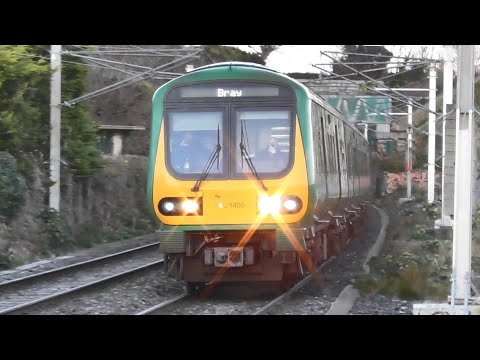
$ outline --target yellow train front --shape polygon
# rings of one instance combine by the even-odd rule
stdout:
[[[346,156],[340,156],[343,147],[344,155],[354,136],[363,139],[355,129],[347,127],[339,114],[311,94],[303,85],[286,76],[258,65],[239,63],[221,63],[199,68],[164,85],[158,89],[153,98],[148,195],[153,211],[163,226],[159,233],[161,250],[165,257],[165,267],[169,275],[186,282],[190,290],[201,284],[228,281],[280,281],[300,275],[328,257],[346,237],[344,235],[354,230],[348,226],[361,219],[363,195],[367,195],[369,184],[368,173],[350,178],[348,172],[359,166],[348,162]],[[314,126],[314,105],[320,108],[324,117]],[[360,139],[357,147],[366,154],[367,147]],[[329,134],[336,132],[336,143],[330,143]],[[351,152],[358,156],[361,151]]]

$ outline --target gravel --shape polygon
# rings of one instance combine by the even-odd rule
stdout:
[[[7,281],[16,279],[50,270],[85,261],[110,254],[123,251],[132,248],[153,243],[157,241],[156,233],[124,240],[98,245],[92,248],[79,250],[55,258],[42,260],[34,263],[23,265],[14,269],[0,272],[0,283]]]
[[[129,279],[105,285],[101,290],[86,290],[80,294],[65,297],[60,303],[53,301],[45,305],[38,306],[32,314],[134,314],[185,292],[184,284],[166,277],[162,272],[150,270],[144,272],[142,276],[132,274]],[[282,303],[273,307],[266,313],[274,315],[321,315],[326,313],[346,285],[355,284],[356,277],[363,272],[362,266],[368,252],[376,240],[381,224],[376,210],[369,207],[369,227],[359,237],[351,242],[345,252],[334,259],[323,268],[320,275],[314,277],[308,284]],[[224,315],[228,314],[235,315],[251,314],[266,305],[274,296],[257,284],[220,284],[206,297],[199,296],[165,308],[163,313],[168,314]],[[349,313],[355,315],[399,315],[412,314],[412,302],[378,294],[360,294]],[[55,267],[116,251],[120,251],[126,248],[154,242],[154,235],[109,244],[76,254],[71,258],[43,264],[28,270],[27,274]],[[20,271],[15,273],[0,275],[0,282],[21,275]]]
[[[183,284],[165,276],[162,270],[157,269],[155,270],[150,269],[139,273],[132,274],[122,280],[108,283],[100,288],[93,288],[76,294],[68,295],[60,300],[54,300],[44,305],[36,306],[34,310],[29,310],[28,314],[39,315],[132,315],[149,308],[159,303],[185,292]]]

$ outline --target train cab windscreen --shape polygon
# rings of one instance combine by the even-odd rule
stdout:
[[[235,143],[240,145],[236,147],[235,166],[235,173],[240,174],[250,173],[253,170],[246,166],[247,157],[251,160],[254,166],[254,170],[259,174],[263,174],[280,173],[286,170],[290,162],[292,138],[291,114],[290,110],[279,110],[273,109],[269,110],[257,109],[243,109],[235,111]],[[246,150],[242,153],[241,145]]]
[[[166,97],[167,108],[166,115],[166,158],[169,170],[179,179],[195,179],[199,176],[220,179],[246,178],[252,174],[256,177],[275,178],[284,175],[293,162],[294,116],[295,96],[291,89],[285,86],[269,84],[235,82],[186,85],[172,89]]]
[[[179,174],[197,174],[201,173],[211,156],[212,158],[217,144],[223,144],[223,109],[217,110],[197,110],[183,111],[177,110],[169,112],[169,132],[167,137],[170,162],[170,166]],[[223,173],[223,152],[222,148],[216,156],[217,160],[210,170],[210,174]]]

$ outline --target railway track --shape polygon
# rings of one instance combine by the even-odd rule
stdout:
[[[254,315],[261,315],[266,313],[271,307],[275,306],[285,300],[304,286],[310,281],[315,274],[309,274],[299,281],[291,288],[279,295],[267,300],[259,299],[249,300],[248,304],[237,299],[233,300],[229,299],[221,299],[219,303],[215,304],[208,300],[201,299],[202,295],[190,295],[186,293],[177,296],[151,307],[136,314],[137,315],[153,315],[176,314],[192,314],[191,308],[195,306],[195,314],[204,314],[225,315],[229,314]],[[330,263],[335,257],[334,255],[318,267],[317,272],[321,271],[323,267]],[[258,286],[258,284],[253,284],[253,286]]]
[[[364,265],[372,255],[374,249],[378,250],[381,246],[382,233],[381,229],[385,230],[386,223],[377,216],[375,208],[370,207],[368,219],[369,223],[366,231],[362,232],[359,238],[353,239],[342,253],[329,259],[320,265],[316,272],[305,277],[288,290],[278,296],[262,297],[261,289],[250,299],[246,299],[244,294],[247,289],[237,289],[233,285],[231,294],[215,294],[210,298],[202,299],[202,296],[188,296],[184,294],[170,299],[137,314],[138,315],[188,314],[204,315],[208,314],[215,315],[237,314],[241,315],[284,314],[321,314],[330,315],[339,313],[346,314],[351,307],[350,300],[354,301],[355,297],[350,296],[356,276],[364,271]],[[344,294],[348,294],[346,302]],[[253,283],[252,287],[260,285]],[[340,304],[347,305],[340,308]]]
[[[322,264],[314,275],[307,276],[287,291],[278,296],[278,291],[274,292],[263,284],[217,284],[194,296],[188,296],[185,292],[183,285],[172,282],[162,276],[154,266],[161,266],[156,249],[157,244],[148,245],[97,259],[91,260],[0,284],[0,313],[7,314],[133,314],[142,315],[177,314],[214,315],[307,314],[326,314],[338,297],[342,290],[360,270],[380,226],[373,226],[362,240],[354,242],[347,252],[338,256],[334,262],[334,256]],[[131,277],[120,278],[125,275],[134,273]],[[121,279],[118,281],[107,282],[114,279]]]
[[[32,307],[84,289],[93,287],[130,274],[163,265],[163,259],[159,259],[158,242],[142,246],[108,255],[63,267],[0,283],[0,314],[17,314],[27,310]]]

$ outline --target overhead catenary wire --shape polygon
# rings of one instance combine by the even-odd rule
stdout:
[[[380,94],[390,98],[394,100],[396,100],[404,104],[408,104],[409,103],[404,101],[404,100],[396,98],[386,93],[373,89],[369,89],[369,90]],[[326,71],[335,75],[357,85],[358,85],[355,81],[347,78],[347,77],[340,75],[337,74],[328,70],[322,69],[320,70]],[[407,98],[408,100],[408,97]]]
[[[427,59],[405,56],[393,56],[376,54],[356,53],[347,52],[335,51],[328,51],[326,50],[321,52],[326,53],[328,53],[344,55],[355,55],[362,56],[375,57],[394,58],[398,59],[417,60],[423,61]],[[439,63],[444,61],[441,59],[428,59],[432,62],[437,62]]]
[[[366,75],[350,66],[343,64],[341,61],[334,58],[330,56],[325,54],[324,51],[321,51],[324,55],[336,62],[344,66],[362,76],[366,78],[372,82],[378,85],[380,82]],[[412,105],[414,105],[418,108],[433,114],[436,116],[440,115],[437,112],[430,110],[417,102],[416,102],[412,100]],[[407,100],[402,102],[407,103],[408,103],[409,98],[408,97],[393,89],[387,87],[388,89],[399,96],[400,96]],[[383,95],[389,96],[388,95],[378,90],[373,89],[373,91],[375,91]],[[398,98],[397,98],[396,99],[400,101],[402,100]],[[389,97],[393,98],[395,97],[391,96]],[[385,84],[381,84],[382,86]]]
[[[403,64],[400,66],[410,66],[409,61],[384,61],[378,62],[372,61],[374,62],[342,62],[343,64],[352,65],[382,65]],[[414,61],[416,62],[410,61],[415,64],[426,63],[430,64],[431,62],[432,61],[425,60],[423,61]],[[316,65],[324,65],[329,66],[333,64],[329,63],[316,63]],[[394,68],[393,66],[390,68]]]
[[[70,106],[93,97],[98,96],[103,94],[134,83],[141,81],[154,75],[156,71],[169,66],[180,66],[189,61],[193,57],[199,53],[204,50],[199,50],[199,51],[189,54],[183,56],[179,59],[176,59],[148,70],[132,76],[105,87],[71,100],[63,102],[63,105]]]
[[[360,98],[358,98],[356,99],[365,104],[369,107],[375,110],[379,111],[383,111],[386,109],[381,109],[376,106],[373,105],[368,103]],[[403,123],[403,121],[399,119],[395,118],[387,113],[385,113],[385,117],[386,116],[394,122]],[[416,127],[412,126],[412,129],[420,133],[422,133],[428,135],[428,133]],[[347,100],[345,99],[341,99],[345,101]]]
[[[341,77],[350,82],[356,85],[358,85],[355,81],[347,78],[341,75],[336,74],[332,71],[321,69],[322,70],[337,76]],[[427,132],[423,130],[419,127],[411,127],[416,131],[420,133],[427,134],[429,134]],[[388,117],[393,121],[397,122],[402,123],[402,121],[398,119],[392,117],[391,115],[385,114]],[[353,95],[341,89],[337,89],[337,92],[341,92],[346,94],[349,95]],[[374,106],[370,104],[369,104],[357,97],[355,98],[359,99],[362,103],[363,101],[367,106],[372,107]],[[443,115],[435,120],[437,121],[450,114],[445,114],[447,115]],[[388,94],[384,96],[391,98]],[[375,108],[378,110],[385,110],[383,109]],[[408,85],[414,83],[413,81],[412,83],[406,84]],[[404,103],[402,99],[400,103]],[[402,73],[398,73],[397,75],[398,75]]]
[[[399,69],[405,67],[411,66],[413,65],[405,64],[407,65],[403,65],[392,67],[386,67],[371,69],[366,70],[362,71],[362,73],[373,72],[377,71],[395,69]],[[348,74],[344,74],[343,76],[350,76],[357,75],[357,72],[356,72]],[[312,64],[312,66],[314,66],[320,69],[322,69],[318,67],[325,64]],[[424,63],[426,64],[421,64],[424,65],[416,68],[416,69],[427,66],[428,64]],[[328,78],[325,80],[331,80],[336,78],[339,76],[336,76],[332,78]],[[395,74],[390,74],[393,76],[399,74],[397,73]],[[411,68],[410,70],[407,71],[411,71]],[[415,64],[416,65],[419,63]]]
[[[70,52],[71,51],[64,51],[63,54],[74,56],[87,59],[88,60],[100,61],[119,65],[128,66],[138,68],[145,70],[151,70],[151,68],[147,66],[137,65],[138,64],[133,64],[122,62],[101,58],[83,55],[78,54]],[[168,75],[180,75],[182,74],[176,73],[171,73],[156,71],[160,73]]]

